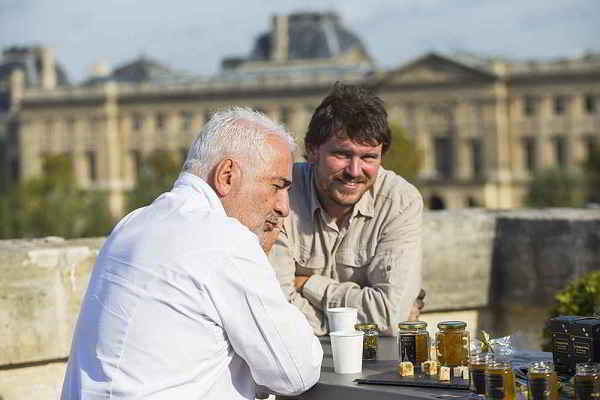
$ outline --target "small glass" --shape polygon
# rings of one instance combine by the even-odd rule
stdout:
[[[598,399],[600,396],[600,364],[596,363],[576,363],[575,386],[575,400],[583,400]]]
[[[363,360],[376,360],[377,356],[377,351],[378,339],[379,333],[377,325],[372,323],[364,323],[362,324],[356,324],[354,329],[364,332],[363,341]]]
[[[509,361],[503,361],[495,360],[489,362],[485,371],[485,398],[489,400],[515,400],[515,383],[514,374],[512,368],[512,363]]]
[[[528,370],[528,400],[558,400],[559,396],[558,391],[558,382],[557,375],[554,369],[554,364],[549,361],[538,361],[530,364]]]
[[[471,378],[470,381],[471,391],[476,394],[485,395],[485,372],[488,364],[494,359],[492,353],[479,353],[471,355],[469,362],[469,369]]]
[[[416,368],[420,368],[422,362],[429,360],[430,338],[427,329],[427,323],[423,321],[405,321],[398,324],[398,337],[399,359],[401,361],[411,361]]]
[[[454,367],[464,365],[468,365],[469,357],[469,332],[465,330],[467,323],[460,321],[445,321],[438,324],[439,331],[436,334],[436,338],[437,358],[441,366]]]

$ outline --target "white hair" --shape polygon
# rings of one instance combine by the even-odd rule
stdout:
[[[206,180],[214,166],[225,158],[236,156],[247,162],[250,173],[255,173],[272,154],[273,149],[265,144],[267,138],[271,136],[278,137],[287,144],[290,152],[295,151],[296,147],[295,141],[283,125],[277,124],[261,113],[245,107],[234,107],[214,113],[202,129],[192,144],[188,152],[186,160],[183,166],[183,171],[188,171]]]

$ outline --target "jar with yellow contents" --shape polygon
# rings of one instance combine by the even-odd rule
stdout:
[[[437,324],[439,330],[436,334],[436,343],[437,359],[441,366],[455,367],[457,366],[468,365],[469,359],[469,333],[466,329],[466,323],[461,321],[444,321]]]

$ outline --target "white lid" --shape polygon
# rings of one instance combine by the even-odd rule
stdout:
[[[363,331],[359,331],[353,330],[355,331],[338,331],[330,332],[329,335],[332,336],[345,337],[364,336],[364,332]]]

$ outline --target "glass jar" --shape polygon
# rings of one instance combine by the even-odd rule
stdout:
[[[600,396],[600,364],[596,363],[576,363],[575,386],[575,400],[583,400],[598,399]]]
[[[399,359],[401,362],[406,361],[411,361],[416,368],[420,368],[422,362],[429,360],[430,339],[428,331],[426,329],[427,323],[423,321],[405,321],[398,324],[398,337]]]
[[[493,361],[493,354],[489,353],[479,353],[471,355],[469,362],[469,369],[471,378],[470,381],[471,391],[476,394],[485,395],[485,373],[487,366],[487,364]]]
[[[494,360],[488,363],[485,372],[485,397],[489,400],[515,400],[515,381],[511,362]]]
[[[372,323],[365,323],[361,324],[356,324],[354,329],[364,332],[363,341],[363,360],[376,360],[377,352],[378,339],[379,333],[377,325]]]
[[[436,343],[437,359],[441,366],[453,367],[463,365],[468,365],[469,353],[469,332],[465,330],[467,323],[460,321],[446,321],[438,323],[439,330],[436,334]]]
[[[528,400],[558,400],[559,396],[558,391],[558,382],[557,375],[554,369],[554,364],[550,361],[538,361],[530,364],[528,370]]]

